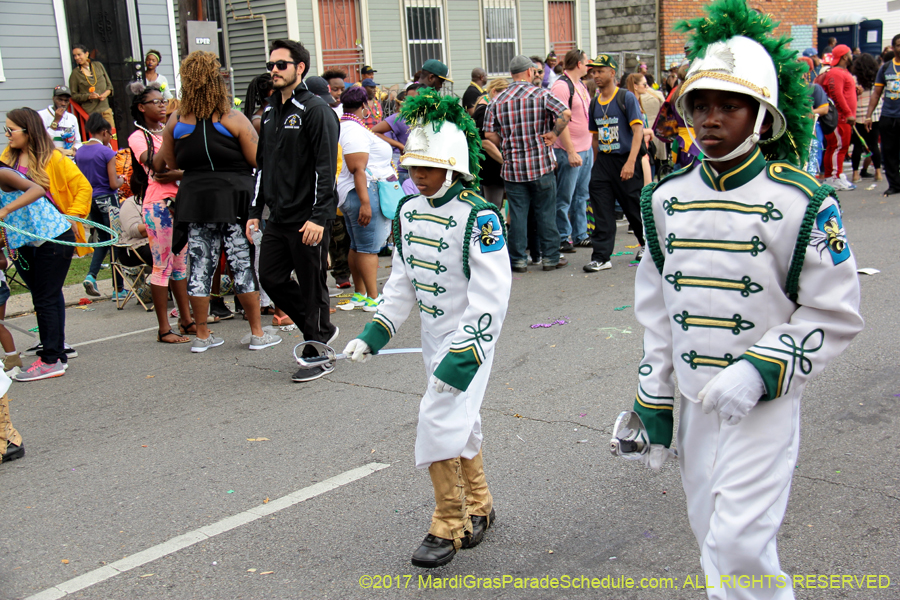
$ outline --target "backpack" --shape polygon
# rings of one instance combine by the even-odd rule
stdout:
[[[828,101],[828,113],[818,118],[818,122],[822,129],[824,135],[828,135],[834,132],[838,123],[838,115],[836,107],[832,99],[829,96]]]

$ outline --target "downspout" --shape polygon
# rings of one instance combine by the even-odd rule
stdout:
[[[654,78],[658,83],[660,80],[660,64],[662,53],[660,46],[660,25],[661,15],[659,14],[660,6],[660,0],[655,0],[655,23],[657,47],[656,50],[655,71]]]
[[[237,17],[233,5],[229,0],[229,5],[231,6],[232,16],[235,21],[261,19],[263,30],[264,52],[264,60],[268,60],[268,51],[269,43],[267,27],[267,18],[265,14],[257,15],[254,14],[250,5],[250,0],[247,0],[247,8],[250,15]]]

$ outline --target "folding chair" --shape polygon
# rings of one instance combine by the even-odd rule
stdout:
[[[117,280],[122,280],[123,288],[127,292],[125,298],[120,298],[116,293],[116,304],[118,310],[123,310],[128,301],[133,298],[149,312],[153,310],[152,306],[147,306],[150,301],[149,284],[146,279],[153,266],[142,263],[135,267],[127,266],[121,263],[120,255],[130,252],[130,248],[128,244],[117,243],[112,246],[111,251],[110,265],[112,273],[112,281],[114,293],[117,289]],[[110,209],[109,215],[110,219],[110,227],[121,236],[122,231],[118,208],[115,206]]]

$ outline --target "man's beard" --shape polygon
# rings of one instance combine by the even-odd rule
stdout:
[[[288,76],[280,75],[282,83],[283,84],[279,85],[279,80],[274,80],[273,85],[274,89],[280,89],[292,86],[297,80],[297,74],[295,73],[292,79],[287,77]]]

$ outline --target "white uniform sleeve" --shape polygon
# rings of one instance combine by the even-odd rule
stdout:
[[[479,210],[476,215],[463,253],[464,263],[468,264],[469,276],[466,294],[468,305],[453,336],[450,348],[434,372],[434,376],[455,388],[464,391],[468,388],[478,369],[490,354],[496,344],[507,312],[512,280],[508,251],[498,215],[494,210]]]
[[[863,320],[859,313],[860,294],[856,262],[851,252],[843,227],[839,207],[834,199],[829,197],[822,203],[814,223],[799,278],[798,307],[789,321],[772,328],[741,356],[756,367],[765,382],[766,394],[761,400],[771,400],[803,386],[844,350],[863,327]]]

